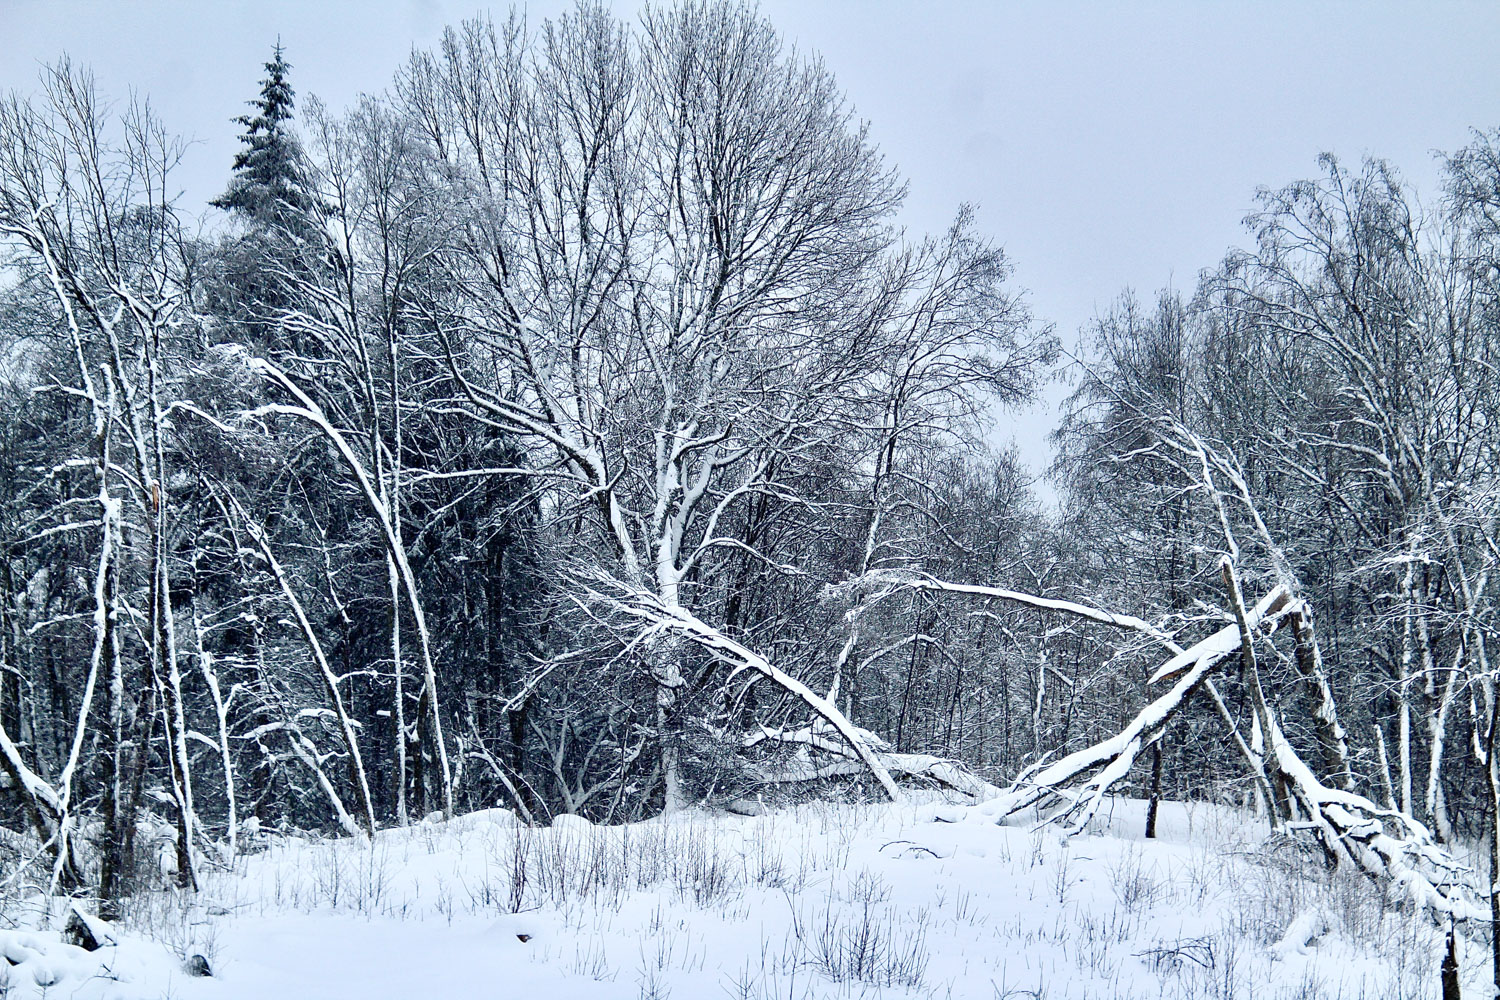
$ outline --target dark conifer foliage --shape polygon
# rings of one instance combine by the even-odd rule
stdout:
[[[300,163],[301,153],[291,127],[295,93],[288,80],[288,73],[292,66],[285,58],[284,48],[278,39],[271,61],[264,64],[266,74],[258,97],[247,102],[254,112],[232,119],[246,129],[239,138],[243,146],[233,160],[231,181],[226,191],[210,203],[215,207],[238,213],[261,225],[284,224],[288,218],[305,213],[313,206],[313,200],[305,189]]]

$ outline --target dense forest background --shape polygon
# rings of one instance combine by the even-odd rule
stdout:
[[[1498,699],[1487,651],[1495,625],[1500,313],[1500,130],[1468,136],[1423,209],[1389,163],[1320,161],[1315,178],[1259,192],[1247,220],[1255,245],[1205,270],[1192,294],[1122,295],[1071,358],[1015,291],[1011,263],[960,205],[946,232],[916,236],[892,224],[905,191],[817,58],[793,53],[753,8],[696,1],[647,11],[630,25],[590,3],[552,22],[470,20],[398,69],[388,91],[342,111],[296,100],[284,52],[273,53],[217,207],[228,225],[195,232],[173,202],[180,143],[142,99],[112,105],[65,59],[0,109],[0,745],[2,849],[42,863],[53,883],[117,900],[164,848],[179,885],[262,829],[364,831],[500,803],[539,823],[561,812],[617,823],[684,806],[827,791],[894,795],[914,783],[975,795],[1126,731],[1157,698],[1163,654],[1238,623],[1245,643],[1139,730],[1103,790],[1237,800],[1292,821],[1303,756],[1324,783],[1426,825],[1437,844],[1496,835]],[[989,416],[1061,376],[1073,386],[1051,470],[1060,504],[1044,509],[1014,455],[994,448]]]

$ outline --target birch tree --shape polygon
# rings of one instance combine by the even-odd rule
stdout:
[[[124,597],[117,583],[117,535],[123,522],[117,506],[128,500],[144,530],[146,651],[150,682],[161,692],[169,783],[176,810],[178,879],[185,888],[196,888],[193,793],[172,597],[175,519],[171,496],[171,415],[175,402],[168,358],[188,319],[181,233],[173,213],[169,184],[180,149],[142,103],[129,106],[116,129],[88,77],[64,62],[42,72],[43,97],[28,102],[12,97],[0,118],[0,226],[18,255],[15,262],[51,291],[55,320],[66,331],[75,370],[49,387],[84,400],[92,410],[98,438],[101,520],[105,528],[99,572],[95,646],[73,748],[61,777],[59,847],[66,847],[66,805],[99,670],[109,671],[111,743],[119,744],[120,638],[114,626]],[[119,830],[111,828],[106,871],[114,894]],[[113,754],[108,790],[119,792],[118,754]],[[105,446],[118,434],[119,452]]]

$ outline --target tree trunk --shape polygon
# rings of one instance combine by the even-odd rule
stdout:
[[[1456,930],[1454,924],[1450,919],[1447,930],[1447,946],[1440,970],[1441,980],[1442,1000],[1462,1000],[1462,995],[1459,964],[1458,959]]]
[[[122,666],[116,632],[118,621],[116,598],[118,590],[118,565],[112,559],[104,581],[104,627],[101,653],[109,669],[109,694],[108,717],[101,745],[101,755],[105,773],[101,806],[104,844],[101,852],[99,884],[100,916],[106,919],[119,919],[125,863],[125,839],[121,824],[121,812],[124,777],[121,749],[123,726],[124,687]]]
[[[408,765],[404,678],[400,626],[401,609],[399,576],[394,560],[388,554],[386,560],[391,607],[390,641],[394,682],[393,703],[395,732],[395,769],[393,784],[397,823],[404,828],[409,822],[407,799]]]
[[[1489,869],[1490,878],[1488,891],[1492,927],[1500,927],[1500,760],[1495,752],[1500,748],[1500,732],[1500,698],[1496,698],[1491,714],[1490,726],[1487,738],[1485,767],[1487,779],[1491,822],[1488,841]],[[1491,933],[1492,955],[1492,976],[1497,1000],[1500,1000],[1500,933]]]
[[[686,804],[681,768],[679,734],[676,727],[675,715],[678,699],[678,690],[683,684],[679,659],[679,644],[673,639],[655,653],[652,674],[656,684],[655,698],[656,708],[657,736],[660,748],[662,774],[664,785],[663,812],[670,813],[682,809]]]
[[[146,774],[150,765],[151,746],[154,740],[159,713],[157,708],[158,686],[151,682],[149,663],[143,671],[142,686],[147,708],[141,712],[139,698],[136,703],[135,722],[133,740],[134,752],[130,794],[121,824],[123,849],[122,873],[128,880],[134,873],[136,854],[135,846],[136,822],[144,792]]]
[[[1157,835],[1157,821],[1160,802],[1163,765],[1163,756],[1159,739],[1152,749],[1152,761],[1150,791],[1146,816],[1145,839],[1155,839]]]

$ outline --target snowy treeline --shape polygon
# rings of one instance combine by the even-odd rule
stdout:
[[[140,883],[161,842],[184,888],[248,828],[342,829],[350,834],[500,803],[539,823],[564,812],[620,823],[702,802],[794,797],[839,781],[896,799],[913,783],[1029,806],[1067,795],[1058,817],[1081,827],[1110,791],[1255,803],[1276,826],[1311,831],[1328,858],[1394,880],[1439,911],[1475,917],[1442,844],[1495,836],[1499,702],[1486,650],[1494,623],[1500,337],[1500,132],[1472,136],[1423,210],[1387,164],[1322,162],[1318,179],[1262,192],[1249,222],[1255,247],[1205,272],[1192,297],[1125,298],[1087,332],[1082,356],[1060,367],[1057,337],[1019,298],[1009,261],[962,207],[946,233],[918,236],[893,226],[904,190],[826,70],[748,8],[708,1],[651,9],[629,24],[588,3],[555,22],[470,20],[398,69],[387,92],[340,111],[295,98],[280,50],[243,122],[244,144],[207,231],[175,199],[179,142],[143,101],[112,105],[66,60],[0,109],[0,393],[0,742],[2,850],[35,862],[30,878],[112,904]],[[1063,370],[1075,381],[1057,444],[1058,510],[1043,510],[1012,453],[993,450],[991,418]]]

